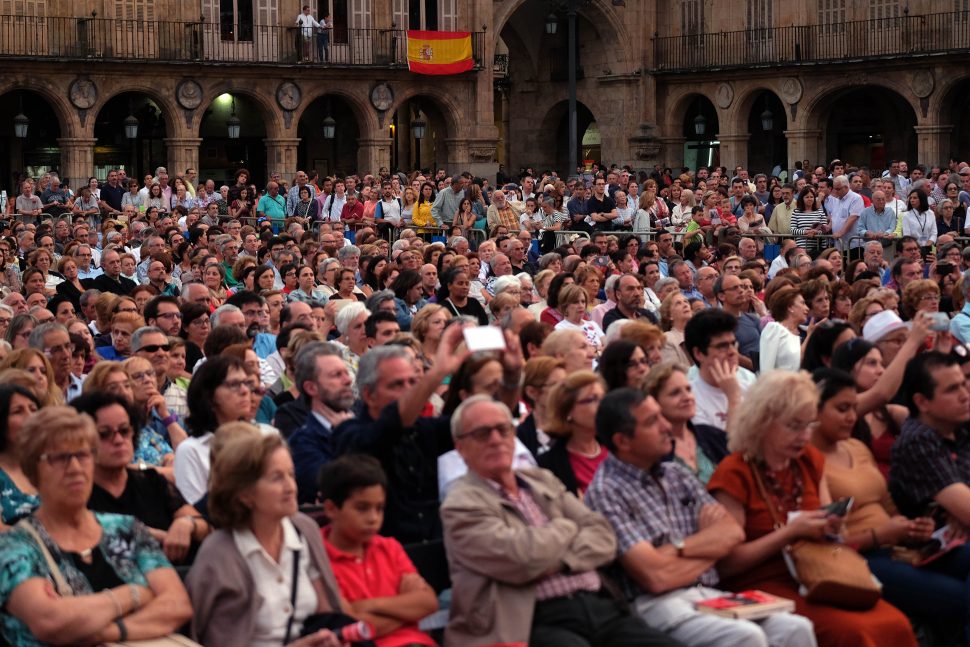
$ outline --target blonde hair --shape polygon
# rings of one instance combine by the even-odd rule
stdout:
[[[525,364],[523,371],[523,383],[522,392],[523,398],[531,407],[536,404],[528,394],[526,388],[531,387],[541,389],[555,369],[565,369],[564,363],[560,360],[552,357],[540,356],[530,358]]]
[[[84,381],[82,388],[82,393],[86,394],[96,391],[103,391],[108,378],[112,373],[123,373],[130,382],[125,366],[121,362],[109,360],[103,360],[96,363]]]
[[[547,397],[547,413],[544,431],[549,435],[567,439],[571,433],[570,413],[575,405],[578,398],[579,391],[592,384],[599,384],[606,390],[606,385],[601,376],[591,371],[583,370],[571,373],[559,384],[551,390]]]
[[[64,404],[64,396],[55,379],[53,368],[45,354],[39,350],[31,347],[11,351],[0,363],[0,372],[9,369],[20,369],[26,371],[29,363],[35,358],[39,358],[43,364],[45,373],[47,377],[47,391],[43,393],[38,391],[36,381],[32,380],[33,384],[30,388],[40,402],[43,407]]]
[[[686,368],[675,362],[668,361],[653,366],[645,378],[643,384],[643,391],[656,399],[666,383],[675,372],[680,372],[686,376],[687,372]]]
[[[428,304],[421,308],[414,316],[411,322],[411,332],[419,341],[423,342],[429,328],[431,318],[442,311],[446,316],[446,322],[452,318],[451,312],[443,306],[435,303],[436,304]]]
[[[811,407],[814,413],[818,405],[818,393],[812,380],[808,373],[804,371],[795,372],[778,370],[762,375],[747,392],[741,405],[730,419],[728,426],[728,449],[733,452],[740,452],[755,458],[762,458],[764,436],[768,433],[773,433],[772,428],[777,421],[790,419],[794,412],[804,408]]]

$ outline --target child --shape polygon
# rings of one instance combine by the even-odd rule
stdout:
[[[437,644],[429,636],[418,629],[416,622],[439,609],[435,592],[418,573],[400,544],[395,539],[378,535],[383,519],[386,494],[386,477],[378,461],[371,456],[351,455],[333,461],[322,470],[319,479],[319,489],[325,512],[332,523],[321,531],[334,574],[352,615],[373,625],[377,636],[374,641],[378,647],[398,647]]]

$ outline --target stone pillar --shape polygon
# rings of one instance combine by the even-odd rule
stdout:
[[[199,149],[202,142],[202,138],[166,138],[163,141],[168,148],[168,159],[167,168],[173,178],[177,174],[183,173],[187,168],[195,168],[198,172]]]
[[[73,186],[77,189],[87,184],[87,178],[94,176],[94,149],[96,142],[96,138],[76,138],[66,137],[57,139],[61,154],[60,177],[64,179],[70,179]]]
[[[463,172],[470,163],[469,142],[467,139],[447,138],[443,140],[446,152],[444,161],[439,154],[438,165],[443,164],[450,174]]]
[[[801,161],[808,159],[812,165],[824,164],[820,147],[822,134],[821,130],[812,130],[787,130],[783,132],[787,139],[788,155],[788,172],[793,172],[796,161]],[[809,173],[814,169],[804,169]]]
[[[392,141],[389,137],[382,137],[362,138],[358,139],[358,172],[361,176],[366,173],[375,173],[382,166],[391,168],[391,149]],[[402,168],[407,168],[407,164],[402,164]],[[383,134],[385,130],[378,131]]]
[[[263,140],[267,148],[267,179],[274,172],[279,172],[284,179],[288,181],[295,175],[298,169],[297,156],[299,138],[267,138]]]
[[[915,126],[914,129],[917,134],[917,158],[920,162],[928,165],[945,164],[948,156],[952,153],[951,146],[951,136],[954,129],[954,125],[940,124],[931,124],[929,125]]]
[[[687,141],[686,137],[661,137],[660,141],[662,145],[662,150],[659,161],[662,165],[671,167],[672,169],[683,167],[685,162],[685,152],[684,148]]]
[[[746,133],[738,134],[727,134],[717,133],[714,138],[719,141],[720,161],[721,166],[725,166],[732,172],[735,167],[739,165],[747,169],[747,164],[748,142],[750,138],[750,134]]]

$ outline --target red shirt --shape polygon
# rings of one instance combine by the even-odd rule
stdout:
[[[364,215],[364,206],[358,199],[352,206],[349,202],[344,205],[341,212],[340,217],[342,221],[354,221],[363,219]]]
[[[599,465],[607,458],[608,454],[607,450],[601,446],[598,456],[590,458],[574,452],[568,452],[569,460],[576,479],[579,493],[583,494],[588,487]]]
[[[321,532],[332,569],[342,594],[348,602],[381,597],[392,597],[398,595],[402,577],[406,574],[418,572],[398,541],[392,538],[376,535],[365,549],[363,558],[339,550],[328,541],[330,527],[325,527]],[[412,623],[374,640],[378,647],[397,647],[414,644],[436,646],[434,640],[418,629],[417,624]]]

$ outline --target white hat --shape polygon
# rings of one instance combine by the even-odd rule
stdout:
[[[889,334],[898,330],[908,328],[907,324],[903,322],[897,314],[891,310],[885,310],[872,316],[863,328],[863,336],[865,340],[875,343],[881,340]]]

